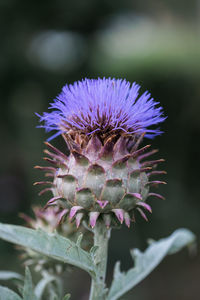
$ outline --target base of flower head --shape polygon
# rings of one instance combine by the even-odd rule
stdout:
[[[37,166],[34,168],[44,171],[46,177],[53,178],[53,182],[49,181],[36,182],[35,185],[48,185],[38,195],[51,191],[54,195],[47,203],[45,207],[54,205],[62,208],[61,219],[62,221],[66,216],[71,222],[75,222],[78,228],[84,219],[93,228],[99,218],[103,219],[107,227],[114,226],[125,223],[128,228],[132,222],[136,222],[134,214],[137,210],[146,221],[147,219],[145,212],[151,212],[151,206],[145,202],[150,195],[163,200],[164,197],[156,193],[149,192],[150,187],[166,183],[158,180],[151,181],[151,177],[156,175],[165,174],[165,171],[159,171],[155,170],[156,166],[160,163],[164,161],[163,159],[148,161],[143,160],[157,152],[157,150],[146,152],[150,145],[138,149],[144,134],[135,139],[130,139],[130,137],[113,135],[103,144],[96,135],[90,137],[83,149],[80,146],[80,137],[73,140],[67,136],[64,137],[70,150],[70,156],[66,155],[49,143],[45,143],[50,150],[43,151],[49,156],[43,159],[53,165],[52,167],[43,167]]]
[[[122,209],[113,209],[111,213],[102,213],[93,211],[89,213],[86,210],[85,212],[83,207],[80,207],[74,206],[70,209],[63,209],[62,214],[62,221],[63,223],[66,218],[71,222],[75,222],[77,228],[79,228],[80,224],[83,220],[86,220],[91,228],[94,228],[98,219],[101,218],[105,224],[107,228],[114,227],[124,223],[129,228],[131,224],[131,222],[135,223],[135,210],[130,211],[128,212]],[[136,209],[145,220],[148,221],[148,220],[144,211],[145,210],[149,212],[152,212],[151,206],[146,203],[142,202],[138,202],[138,206],[136,206]]]

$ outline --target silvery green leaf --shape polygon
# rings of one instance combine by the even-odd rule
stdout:
[[[11,290],[6,287],[0,286],[0,300],[22,300],[22,298],[17,294]]]
[[[71,296],[70,294],[66,294],[63,298],[62,300],[69,300]]]
[[[186,229],[180,229],[175,231],[172,235],[168,237],[152,243],[145,251],[146,252],[141,252],[137,249],[132,250],[131,254],[134,260],[134,267],[126,272],[121,272],[119,262],[116,264],[114,272],[114,278],[111,287],[109,291],[107,300],[114,300],[118,299],[127,292],[144,279],[162,260],[167,254],[171,254],[175,253],[180,250],[184,247],[194,242],[195,238],[193,233]]]
[[[88,272],[93,276],[96,270],[91,258],[90,254],[82,249],[75,243],[70,240],[55,233],[47,233],[41,230],[35,230],[21,226],[5,224],[0,223],[0,238],[5,240],[31,249],[42,254],[52,258],[78,267]]]
[[[30,271],[28,267],[26,267],[25,273],[25,277],[23,291],[23,300],[38,300],[34,293],[33,287],[32,278]]]
[[[47,276],[46,276],[39,281],[35,288],[34,292],[36,296],[39,300],[42,299],[43,294],[48,284],[53,281],[56,280],[54,276],[49,276],[51,275]]]
[[[81,247],[81,243],[83,238],[83,234],[81,233],[80,233],[77,239],[76,244],[78,247]]]
[[[15,272],[9,271],[0,271],[0,280],[12,280],[14,279],[23,280],[23,276]]]
[[[90,250],[90,254],[93,260],[95,259],[96,253],[99,247],[100,246],[95,246],[97,245],[93,246],[92,246]]]

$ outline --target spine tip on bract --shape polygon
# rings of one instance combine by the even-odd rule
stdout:
[[[110,228],[111,222],[111,216],[108,214],[103,214],[103,219],[105,224],[108,230]]]
[[[120,223],[122,224],[124,219],[124,210],[122,209],[112,209],[112,210],[115,214]]]
[[[72,219],[76,214],[79,210],[83,209],[83,207],[79,206],[73,206],[70,211],[69,218],[71,221]]]
[[[89,215],[89,223],[92,228],[94,228],[96,224],[96,222],[98,218],[100,213],[98,212],[90,212]]]
[[[165,200],[165,197],[159,194],[155,193],[150,193],[149,192],[148,197],[153,196],[160,199]]]
[[[126,211],[124,214],[124,218],[126,226],[129,228],[130,228],[131,220],[129,215]]]
[[[138,207],[136,207],[136,208],[140,214],[145,220],[146,221],[148,222],[148,219],[144,212],[142,211],[143,210]]]
[[[81,221],[84,215],[84,214],[80,212],[81,213],[77,213],[76,218],[75,216],[76,227],[79,228]]]
[[[139,193],[132,193],[133,196],[139,200],[142,200],[142,195]]]
[[[62,222],[64,218],[68,212],[70,210],[66,209],[64,209],[60,212],[58,220],[58,224],[59,226]]]
[[[109,202],[110,201],[97,200],[97,202],[102,209],[104,209]]]
[[[138,202],[137,205],[143,207],[144,208],[151,213],[152,213],[152,209],[150,205],[144,202]]]

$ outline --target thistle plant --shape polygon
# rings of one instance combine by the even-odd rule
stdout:
[[[45,186],[38,195],[42,195],[47,192],[51,195],[44,208],[42,218],[45,218],[45,210],[54,209],[59,215],[59,222],[53,217],[53,227],[57,231],[46,231],[45,228],[30,229],[12,225],[0,224],[0,236],[4,239],[28,248],[54,260],[81,268],[90,274],[92,281],[89,300],[113,300],[118,299],[131,289],[149,274],[167,254],[172,254],[194,241],[194,235],[186,229],[177,230],[169,237],[153,243],[142,253],[137,249],[130,251],[134,261],[134,267],[127,272],[121,272],[119,262],[116,265],[114,272],[114,279],[109,289],[106,285],[106,275],[108,243],[112,230],[125,224],[128,228],[135,222],[137,212],[147,221],[147,214],[153,212],[148,202],[150,197],[165,199],[161,194],[155,192],[153,188],[165,183],[160,177],[167,173],[156,167],[165,160],[150,157],[158,152],[150,149],[150,144],[140,145],[147,139],[152,139],[163,132],[157,126],[165,120],[162,107],[151,96],[148,92],[139,95],[140,86],[135,83],[131,84],[125,80],[100,78],[91,80],[87,79],[63,87],[62,91],[50,106],[49,111],[39,116],[41,125],[47,132],[55,131],[45,144],[48,148],[43,151],[48,156],[44,158],[48,165],[38,166],[34,168],[44,171],[49,180],[39,181],[34,185]],[[24,292],[21,299],[42,299],[41,284],[43,288],[49,287],[51,299],[61,299],[61,295],[52,285],[49,279],[43,284],[39,283],[34,290],[32,283],[31,298],[25,298]],[[68,235],[62,236],[59,230],[60,222],[63,225],[72,226],[74,233],[84,226],[86,233],[79,235],[76,241]],[[66,146],[63,152],[48,142],[61,135]],[[89,251],[82,247],[82,243],[88,243],[88,236],[87,231],[92,231],[94,242]],[[30,273],[26,271],[24,290],[27,290],[27,281],[30,285],[31,280]],[[38,224],[40,216],[36,214],[38,221],[33,224]],[[70,299],[68,294],[62,299]],[[159,179],[153,177],[158,175]]]

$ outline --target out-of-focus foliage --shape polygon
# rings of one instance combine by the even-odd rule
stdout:
[[[79,267],[89,273],[93,280],[100,281],[101,279],[101,274],[98,267],[99,261],[96,262],[97,250],[98,246],[93,246],[89,252],[84,251],[81,247],[82,236],[78,238],[76,243],[55,233],[48,233],[42,230],[34,230],[19,226],[7,224],[0,224],[0,238],[7,241],[14,243],[20,246],[26,246],[33,250],[59,261]],[[134,267],[129,269],[126,273],[120,271],[120,262],[118,261],[115,266],[114,277],[110,289],[109,287],[105,289],[102,287],[100,291],[101,295],[97,294],[103,299],[105,294],[107,294],[106,299],[111,300],[116,300],[125,294],[152,272],[163,259],[166,255],[176,253],[186,246],[191,246],[194,244],[195,238],[194,234],[187,229],[178,229],[171,235],[158,241],[151,241],[150,245],[143,253],[138,249],[131,250],[131,255],[134,262]],[[23,291],[23,300],[39,300],[41,297],[34,297],[40,295],[42,297],[43,289],[54,280],[56,280],[56,275],[52,276],[47,271],[48,277],[43,277],[34,290],[33,286],[31,274],[27,266],[25,275]],[[1,276],[0,279],[15,279],[22,280],[19,274],[12,272],[1,272]],[[57,295],[59,300],[61,295]]]
[[[160,149],[160,155],[166,159],[165,168],[168,173],[165,179],[168,183],[160,192],[165,195],[167,201],[152,200],[153,214],[148,224],[139,219],[134,229],[114,231],[110,247],[110,271],[116,259],[122,259],[122,269],[127,269],[132,260],[125,255],[125,249],[135,247],[142,248],[149,236],[156,238],[169,234],[178,227],[187,227],[196,233],[200,234],[199,219],[200,215],[199,188],[199,171],[200,163],[198,145],[198,138],[200,130],[199,112],[200,108],[200,89],[199,85],[200,73],[200,0],[185,1],[160,0],[145,1],[99,0],[49,1],[1,0],[0,5],[0,34],[1,38],[0,57],[1,138],[0,157],[1,162],[0,177],[0,212],[2,222],[19,223],[18,213],[22,211],[30,214],[30,206],[39,203],[43,206],[48,198],[38,198],[36,189],[31,184],[43,177],[32,167],[41,162],[43,142],[47,137],[43,130],[35,128],[38,122],[34,112],[40,113],[47,110],[48,104],[59,92],[63,85],[85,77],[95,77],[102,76],[121,77],[141,84],[143,90],[148,89],[156,100],[160,101],[168,118],[162,127],[166,134],[152,141],[153,147]],[[167,259],[147,280],[136,288],[134,297],[142,299],[191,299],[191,293],[194,300],[199,299],[199,288],[198,279],[200,275],[199,255],[192,262],[183,254],[179,257],[175,256]],[[13,263],[18,270],[17,254],[6,244],[1,242],[1,264],[3,269],[12,269]],[[70,290],[76,299],[83,299],[89,288],[89,279],[83,275],[78,278],[83,289],[76,290],[76,272],[69,276],[72,280]],[[65,145],[58,137],[53,143],[65,152]]]

